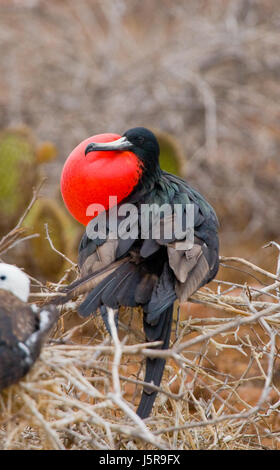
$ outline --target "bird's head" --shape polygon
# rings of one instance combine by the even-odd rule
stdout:
[[[85,140],[72,151],[64,165],[61,178],[61,190],[64,201],[71,214],[85,226],[93,217],[87,215],[87,208],[93,204],[100,204],[106,209],[113,206],[108,203],[110,196],[116,196],[118,203],[128,196],[141,184],[145,185],[156,179],[160,172],[159,161],[159,144],[154,134],[148,129],[141,127],[137,127],[128,130],[122,136],[115,134],[100,134]]]
[[[152,170],[153,167],[157,168],[159,164],[159,156],[160,150],[158,142],[154,134],[149,130],[143,127],[137,127],[127,130],[119,139],[104,143],[98,143],[92,142],[86,147],[85,154],[95,151],[123,151],[128,150],[136,155],[142,161],[143,170]]]
[[[30,290],[30,281],[28,276],[17,267],[9,264],[4,263],[0,263],[0,288],[10,292],[24,302],[27,302],[29,296]]]

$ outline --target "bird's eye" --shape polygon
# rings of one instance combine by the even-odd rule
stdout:
[[[4,279],[5,281],[7,277],[6,276],[6,275],[1,275],[0,278],[0,280],[4,281]]]
[[[143,144],[145,139],[144,138],[143,136],[139,136],[138,138],[138,142],[141,144]]]

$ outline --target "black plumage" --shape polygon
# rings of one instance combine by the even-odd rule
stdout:
[[[121,149],[127,148],[138,156],[142,171],[141,177],[133,192],[119,204],[130,203],[135,205],[139,216],[137,220],[139,238],[132,240],[115,239],[91,240],[85,232],[79,247],[79,264],[82,280],[69,287],[67,298],[86,291],[87,296],[78,309],[81,316],[87,316],[100,308],[105,323],[108,329],[106,307],[117,309],[121,306],[135,307],[140,305],[143,310],[143,326],[148,341],[162,340],[162,349],[168,349],[171,329],[173,305],[177,297],[183,303],[199,288],[211,280],[217,274],[219,244],[217,235],[218,223],[215,212],[201,195],[180,178],[161,170],[159,164],[159,148],[155,136],[145,128],[136,128],[126,132],[121,140]],[[192,204],[194,209],[194,245],[183,248],[184,239],[177,240],[173,230],[167,239],[163,231],[163,221],[173,224],[177,216],[176,207],[178,205]],[[152,232],[154,219],[150,218],[145,238],[141,237],[141,229],[144,224],[141,209],[143,204],[149,205],[153,213],[153,204],[161,205],[169,203],[171,210],[167,217],[160,216],[160,229],[155,238]],[[155,359],[147,358],[145,382],[160,385],[165,363],[164,359]],[[145,386],[137,412],[143,419],[149,416],[157,393]],[[89,144],[86,153],[96,150],[118,150],[116,140],[110,147],[110,143]],[[181,215],[182,228],[186,227],[188,214],[184,210]],[[118,216],[117,225],[119,226],[124,218]]]

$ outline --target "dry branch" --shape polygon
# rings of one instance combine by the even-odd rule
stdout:
[[[0,447],[5,448],[102,449],[149,448],[158,449],[179,448],[230,449],[259,448],[269,442],[278,445],[278,436],[267,429],[267,420],[277,423],[280,393],[274,379],[278,357],[280,304],[277,295],[278,285],[272,272],[265,272],[267,279],[271,280],[270,289],[263,291],[255,285],[216,282],[217,292],[204,287],[189,300],[200,304],[201,308],[217,310],[218,315],[199,318],[192,316],[177,325],[178,337],[169,350],[162,351],[154,348],[160,343],[135,343],[135,338],[142,336],[128,334],[123,342],[119,339],[113,318],[114,314],[110,310],[109,319],[112,332],[112,344],[108,343],[108,337],[104,329],[98,329],[99,317],[90,319],[64,332],[62,319],[51,342],[43,348],[40,358],[25,379],[2,393],[0,397]],[[137,386],[140,391],[145,382],[134,371],[131,376],[128,371],[131,364],[139,364],[145,356],[167,358],[167,364],[163,382],[151,417],[144,423],[136,414],[131,395],[127,395],[127,386]],[[234,352],[244,366],[239,376],[233,370],[230,374],[212,367],[212,362],[230,350]],[[242,389],[258,382],[259,397],[254,404],[241,393]],[[92,327],[99,333],[97,344],[82,344],[83,332]],[[65,305],[62,309],[63,322],[74,313],[80,299]],[[243,259],[233,261],[257,271],[258,267]],[[42,285],[39,298],[49,298],[49,294]],[[198,390],[206,394],[204,398],[199,398]],[[192,333],[192,339],[185,338],[188,333]],[[258,294],[257,300],[249,292]],[[119,325],[127,323],[124,318]],[[17,426],[17,415],[21,425]],[[176,393],[173,386],[177,382]],[[229,286],[235,289],[229,292]]]

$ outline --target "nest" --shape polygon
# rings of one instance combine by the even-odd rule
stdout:
[[[139,311],[123,310],[120,319],[120,333],[115,329],[112,311],[109,317],[113,334],[110,339],[98,317],[80,321],[76,313],[77,302],[70,302],[62,308],[60,320],[48,343],[43,347],[40,357],[26,377],[0,394],[0,449],[245,449],[278,448],[278,408],[280,397],[278,386],[279,364],[278,343],[280,319],[279,273],[267,272],[243,259],[221,258],[222,263],[232,267],[237,264],[251,271],[253,282],[242,285],[217,280],[192,296],[190,307],[182,306],[182,320],[177,322],[174,314],[173,337],[169,351],[154,350],[155,344],[144,343]],[[165,373],[151,417],[144,422],[135,413],[142,386],[143,361],[147,355],[164,356],[167,360]],[[52,284],[35,295],[48,299],[60,285]]]

